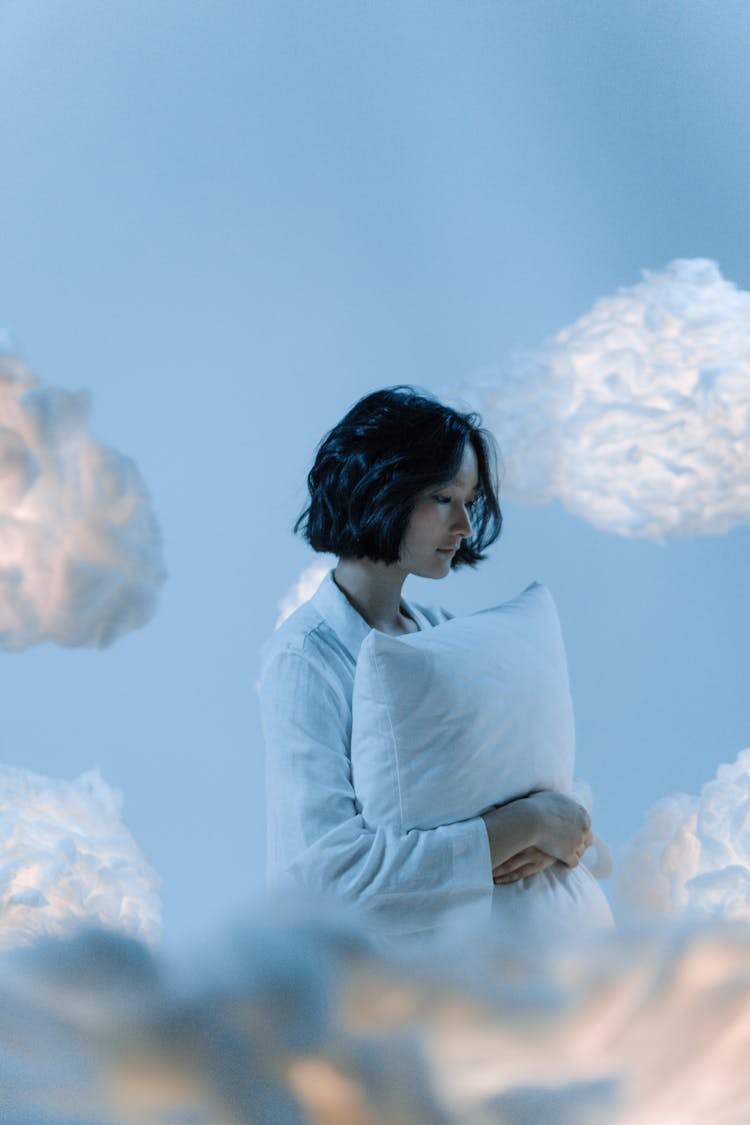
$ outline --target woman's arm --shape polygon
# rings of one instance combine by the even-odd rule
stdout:
[[[581,856],[592,842],[591,821],[586,809],[571,798],[553,791],[541,791],[491,810],[483,815],[490,843],[494,882],[499,884],[512,882],[539,872],[558,860],[571,868],[577,866]]]
[[[336,677],[298,648],[277,651],[264,666],[259,689],[266,748],[267,809],[271,874],[317,894],[327,894],[362,907],[391,932],[432,927],[457,906],[473,907],[483,915],[489,910],[493,886],[493,870],[509,860],[513,874],[518,870],[518,857],[525,849],[537,848],[563,859],[577,844],[579,832],[569,822],[588,815],[577,803],[556,793],[539,793],[504,805],[476,818],[428,830],[412,829],[403,834],[392,828],[365,826],[352,784],[349,751],[351,731],[351,705]]]
[[[351,705],[335,676],[298,648],[278,650],[265,664],[259,686],[267,765],[267,805],[271,872],[312,892],[332,895],[362,907],[390,932],[430,928],[458,906],[472,907],[484,916],[489,910],[493,888],[491,850],[485,825],[480,817],[438,828],[400,833],[393,828],[365,826],[352,787],[349,752]]]

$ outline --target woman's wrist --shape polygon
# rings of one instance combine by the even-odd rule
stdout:
[[[543,832],[544,822],[544,818],[543,811],[537,798],[537,793],[532,793],[525,797],[520,799],[518,803],[522,805],[524,814],[528,821],[530,836],[530,846],[540,847]]]
[[[539,833],[540,818],[535,806],[529,798],[521,798],[497,807],[482,815],[488,836],[493,869],[528,847],[536,846]]]

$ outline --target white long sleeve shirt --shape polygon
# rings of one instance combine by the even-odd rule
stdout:
[[[273,888],[290,890],[296,887],[358,905],[377,925],[383,934],[397,936],[432,930],[458,911],[478,920],[489,917],[493,891],[492,868],[486,829],[481,817],[429,830],[414,829],[401,834],[388,827],[369,828],[363,822],[351,778],[350,748],[354,675],[359,647],[371,628],[334,582],[330,571],[314,596],[287,619],[263,647],[259,690],[266,754],[269,882]],[[402,602],[402,608],[423,630],[451,617],[447,612]]]

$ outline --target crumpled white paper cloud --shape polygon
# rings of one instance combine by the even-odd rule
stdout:
[[[600,529],[631,537],[664,540],[671,537],[722,533],[750,519],[750,295],[723,278],[715,262],[702,259],[677,259],[661,271],[645,271],[639,283],[597,300],[589,311],[538,348],[515,352],[505,362],[476,371],[455,393],[460,401],[480,411],[498,438],[505,468],[504,493],[515,502],[538,505],[557,497],[567,509]]]
[[[153,616],[158,590],[164,578],[160,533],[144,483],[133,461],[97,441],[89,431],[89,400],[87,394],[43,386],[16,357],[0,354],[0,646],[15,651],[46,640],[69,646],[106,646],[128,631],[146,623]]]
[[[720,766],[714,779],[704,785],[698,797],[680,794],[661,799],[648,810],[643,827],[622,853],[616,869],[617,896],[624,916],[648,919],[687,917],[750,920],[750,749],[744,749],[733,763]]]
[[[0,768],[0,949],[15,948],[49,935],[68,936],[83,926],[98,923],[153,944],[158,938],[160,930],[159,881],[141,849],[121,820],[121,798],[95,770],[85,773],[73,781],[57,780],[6,766]]]
[[[620,935],[542,962],[510,958],[507,950],[467,934],[451,959],[395,959],[373,950],[358,926],[280,913],[256,921],[239,937],[184,966],[180,978],[137,943],[94,933],[0,959],[0,1119],[51,1125],[111,1121],[123,1125],[200,1121],[202,1125],[244,1125],[249,1121],[288,1125],[309,1121],[366,1125],[659,1125],[743,1125],[750,1117],[750,1084],[747,1079],[747,1026],[750,1007],[750,929],[747,924],[698,924]]]

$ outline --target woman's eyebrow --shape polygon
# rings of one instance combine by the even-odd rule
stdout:
[[[459,483],[455,478],[449,482],[445,487],[461,487],[460,483]],[[477,491],[480,486],[480,482],[478,479],[475,484],[469,487],[468,491]]]

